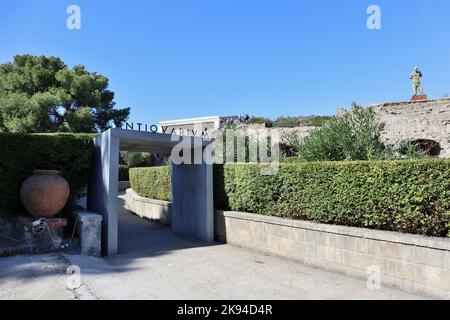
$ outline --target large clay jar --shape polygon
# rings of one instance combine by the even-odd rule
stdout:
[[[52,217],[60,212],[66,204],[70,194],[70,188],[68,182],[61,176],[59,171],[53,170],[35,170],[31,176],[25,180],[21,187],[20,193],[23,204],[30,214],[36,217],[43,217],[47,218]]]

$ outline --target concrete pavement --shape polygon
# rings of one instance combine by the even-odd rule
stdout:
[[[197,241],[176,236],[172,233],[170,228],[141,219],[122,209],[119,218],[119,256],[111,258],[96,258],[79,255],[56,254],[0,258],[0,299],[12,299],[16,298],[35,299],[43,298],[78,299],[423,299],[401,291],[387,288],[372,290],[367,289],[366,282],[349,278],[345,276],[305,266],[298,263],[263,254],[249,250],[221,244],[207,246]],[[66,288],[65,283],[67,276],[65,270],[69,264],[79,265],[83,287],[73,291]]]
[[[65,287],[66,276],[65,272],[69,263],[62,255],[56,254],[47,254],[45,255],[24,255],[0,258],[0,300],[12,300],[19,299],[34,300],[41,299],[68,300],[76,298],[76,294]]]

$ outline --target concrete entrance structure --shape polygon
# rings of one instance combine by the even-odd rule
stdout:
[[[200,162],[187,161],[180,164],[172,164],[172,215],[171,219],[172,227],[175,233],[199,239],[206,242],[212,242],[214,238],[213,211],[213,196],[212,189],[213,185],[211,157],[211,140],[198,137],[183,137],[157,133],[133,131],[116,128],[109,130],[94,138],[94,148],[88,188],[88,194],[87,205],[89,210],[99,213],[103,216],[102,229],[102,253],[106,255],[117,255],[118,241],[118,209],[117,205],[118,189],[118,179],[119,151],[156,152],[170,154],[173,148],[183,141],[185,144],[183,150],[191,150],[191,160],[201,152],[203,156]]]

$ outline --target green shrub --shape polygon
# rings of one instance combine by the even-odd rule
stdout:
[[[312,126],[319,127],[323,126],[326,122],[335,117],[329,116],[316,116],[306,116],[284,117],[279,117],[274,121],[273,126],[276,127],[303,127]]]
[[[271,119],[263,117],[259,117],[253,116],[248,120],[247,124],[263,124],[267,127],[272,127],[273,125],[273,123]]]
[[[449,231],[450,191],[450,160],[406,160],[400,161],[329,162],[291,163],[281,164],[278,174],[270,176],[260,175],[261,165],[255,164],[234,164],[216,165],[214,169],[215,207],[219,209],[241,211],[283,217],[309,220],[317,222],[421,234],[433,236],[446,236]]]
[[[20,190],[21,185],[27,177],[33,174],[33,170],[40,169],[48,170],[51,169],[61,171],[62,176],[66,178],[70,185],[72,200],[86,186],[92,150],[92,140],[89,135],[70,135],[66,134],[62,135],[58,134],[34,135],[24,135],[0,133],[0,214],[10,214],[16,212],[21,209]]]
[[[126,165],[120,165],[119,168],[119,181],[129,181],[129,170],[130,168]]]
[[[214,166],[214,205],[216,209],[242,211],[288,218],[309,220],[321,223],[334,224],[436,236],[450,235],[450,160],[420,159],[422,160],[388,161],[329,162],[285,163],[280,165],[278,174],[270,176],[260,175],[262,164],[227,164]],[[170,167],[130,168],[130,180],[132,188],[140,195],[145,197],[170,201],[171,197]]]
[[[161,167],[133,168],[132,167],[129,171],[131,188],[140,196],[159,200],[170,201],[171,199],[171,166],[163,166]]]
[[[38,136],[42,136],[59,137],[63,137],[76,138],[80,139],[91,140],[100,134],[96,133],[67,133],[59,132],[57,133],[33,133],[30,135]]]
[[[122,161],[124,165],[126,165],[131,168],[134,167],[148,167],[155,166],[157,162],[153,155],[151,153],[143,152],[125,152],[122,157]]]
[[[384,159],[384,147],[380,139],[381,133],[383,126],[376,120],[374,111],[370,108],[363,108],[354,104],[351,112],[339,117],[332,118],[321,128],[314,131],[302,141],[295,132],[288,134],[283,138],[292,147],[299,157],[307,161],[344,161],[367,160]]]
[[[404,140],[406,141],[402,141],[398,147],[392,147],[386,148],[386,154],[385,158],[390,159],[417,159],[429,157],[428,156],[427,152],[420,147],[416,142],[408,140]]]

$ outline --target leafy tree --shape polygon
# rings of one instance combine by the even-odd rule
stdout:
[[[0,64],[0,131],[22,133],[45,132],[88,132],[103,131],[109,129],[112,125],[119,126],[129,117],[130,108],[115,109],[114,92],[108,90],[109,82],[108,78],[95,72],[88,72],[82,64],[69,69],[60,58],[54,57],[23,55],[15,55],[13,62]]]
[[[121,156],[121,162],[125,165],[131,168],[134,167],[139,167],[156,166],[157,162],[155,158],[151,153],[143,152],[124,152]]]
[[[90,132],[95,131],[95,121],[94,116],[91,111],[89,107],[82,107],[70,113],[66,116],[65,123],[65,127],[68,131],[73,132]]]

